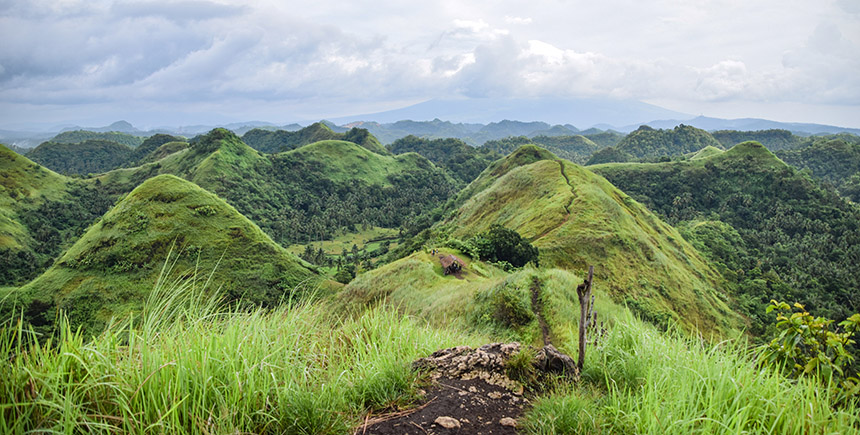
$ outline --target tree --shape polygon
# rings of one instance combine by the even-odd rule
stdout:
[[[496,262],[506,262],[515,267],[521,267],[530,262],[539,265],[539,250],[526,240],[521,237],[516,231],[505,228],[495,223],[489,230],[474,237],[471,242],[477,248],[477,252],[482,260]]]

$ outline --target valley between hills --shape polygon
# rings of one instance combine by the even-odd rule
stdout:
[[[860,137],[851,134],[801,135],[782,130],[711,132],[683,125],[668,130],[643,126],[629,133],[542,126],[526,134],[525,123],[499,124],[508,134],[474,133],[469,141],[420,133],[378,138],[368,129],[317,123],[297,129],[252,129],[239,133],[221,127],[190,138],[163,133],[141,136],[118,132],[69,131],[26,151],[0,145],[0,388],[0,430],[4,433],[455,433],[860,433],[860,353],[855,340],[860,326]],[[594,320],[581,369],[552,370],[546,346],[577,359],[580,311],[577,288],[586,278],[593,265]],[[453,371],[444,362],[456,359],[476,365],[473,372]]]

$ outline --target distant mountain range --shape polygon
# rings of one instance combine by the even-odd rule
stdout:
[[[724,119],[700,116],[696,117],[638,101],[589,98],[583,99],[436,99],[385,112],[336,118],[324,122],[335,132],[343,132],[354,126],[366,128],[384,143],[390,143],[399,138],[411,135],[428,138],[459,138],[472,145],[480,145],[487,141],[513,136],[552,136],[582,134],[581,128],[590,133],[611,130],[627,134],[642,125],[665,129],[684,124],[710,131],[725,130],[753,131],[775,129],[787,130],[799,135],[829,134],[846,132],[860,135],[860,129],[809,123],[787,123],[754,118]],[[0,143],[23,148],[32,148],[61,132],[79,130],[102,132],[120,132],[140,136],[148,136],[161,133],[191,137],[208,132],[217,127],[224,127],[241,136],[253,128],[295,131],[315,121],[282,125],[261,121],[240,122],[223,125],[166,126],[143,131],[126,121],[118,121],[103,127],[61,126],[48,131],[16,131],[0,130]]]

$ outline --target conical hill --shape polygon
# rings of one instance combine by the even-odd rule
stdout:
[[[229,300],[242,300],[248,303],[268,305],[276,304],[298,287],[315,283],[318,275],[308,265],[276,244],[254,224],[217,196],[189,182],[171,175],[160,175],[147,180],[124,198],[95,224],[44,274],[15,292],[18,301],[34,325],[43,326],[52,324],[56,307],[66,311],[72,323],[94,332],[112,316],[139,309],[154,285],[162,266],[170,253],[181,255],[174,270],[188,274],[197,269],[204,278],[213,271],[211,287],[221,289]]]

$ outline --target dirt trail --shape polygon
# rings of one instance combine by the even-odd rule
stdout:
[[[548,326],[543,316],[543,302],[540,296],[541,282],[535,275],[532,279],[532,284],[530,288],[531,296],[532,309],[538,319],[542,335],[543,343],[544,346],[552,343]]]
[[[566,213],[564,220],[560,223],[552,228],[549,229],[531,241],[533,242],[540,239],[544,237],[551,232],[559,228],[565,224],[569,221],[571,217],[571,213],[570,208],[576,196],[573,187],[570,182],[569,178],[565,172],[564,162],[560,160],[555,161],[559,164],[560,168],[560,172],[561,176],[565,179],[566,184],[570,187],[572,196],[571,197],[567,204],[563,206]]]

